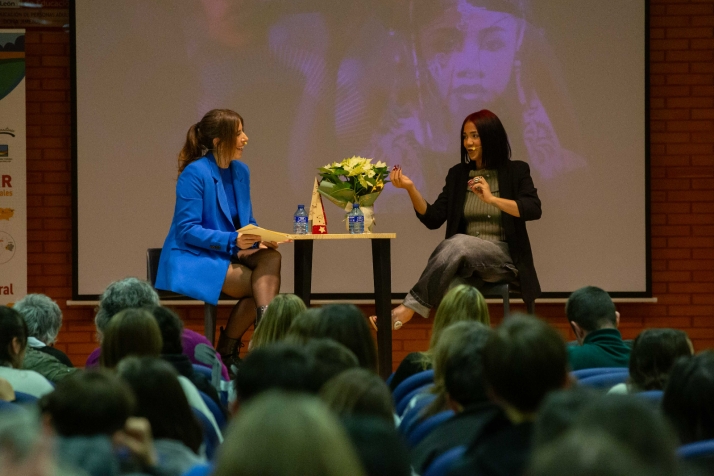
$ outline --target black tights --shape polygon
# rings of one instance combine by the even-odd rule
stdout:
[[[232,263],[223,288],[223,292],[240,299],[231,311],[225,332],[229,338],[240,339],[247,329],[256,321],[256,307],[267,306],[274,297],[279,293],[280,287],[281,256],[278,251],[271,249],[251,249],[239,251],[236,263]]]

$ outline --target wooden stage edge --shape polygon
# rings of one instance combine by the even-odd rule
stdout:
[[[324,305],[332,303],[348,303],[358,305],[373,305],[375,300],[316,300],[312,299],[310,304],[319,305]],[[651,298],[612,298],[613,303],[636,303],[655,304],[659,301],[656,296]],[[180,306],[203,306],[204,302],[195,300],[161,300],[161,305]],[[97,306],[100,302],[96,300],[87,301],[79,300],[67,300],[67,306],[83,307],[92,306]],[[544,298],[536,300],[536,304],[565,304],[568,298]],[[231,306],[236,304],[238,300],[222,300],[218,302],[218,306]],[[488,304],[499,304],[503,301],[499,299],[485,299]],[[510,299],[511,303],[519,304],[523,303],[522,299]],[[401,304],[402,299],[394,299],[390,302],[396,305]]]

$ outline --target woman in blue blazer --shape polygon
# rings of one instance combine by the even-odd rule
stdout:
[[[275,242],[261,242],[259,236],[237,233],[237,229],[249,224],[255,224],[250,196],[250,176],[248,167],[239,160],[248,141],[241,116],[232,110],[216,109],[208,112],[199,123],[192,125],[188,130],[186,142],[179,155],[179,176],[176,189],[176,203],[172,223],[163,247],[157,273],[156,288],[172,291],[216,305],[221,292],[241,299],[232,311],[225,330],[221,329],[217,349],[228,365],[237,359],[242,336],[251,324],[259,320],[270,301],[279,293],[281,258]]]

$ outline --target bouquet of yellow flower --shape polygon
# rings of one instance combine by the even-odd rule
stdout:
[[[374,221],[372,206],[388,181],[384,179],[388,176],[388,167],[386,163],[379,161],[372,165],[372,159],[354,156],[338,162],[334,162],[318,169],[321,180],[317,191],[333,203],[349,212],[352,208],[352,203],[359,203],[360,207],[365,215],[365,230],[371,232]]]

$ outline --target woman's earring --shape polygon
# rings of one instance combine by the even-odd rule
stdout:
[[[466,164],[468,164],[472,161],[471,160],[467,153],[465,154],[464,155],[464,160]]]

